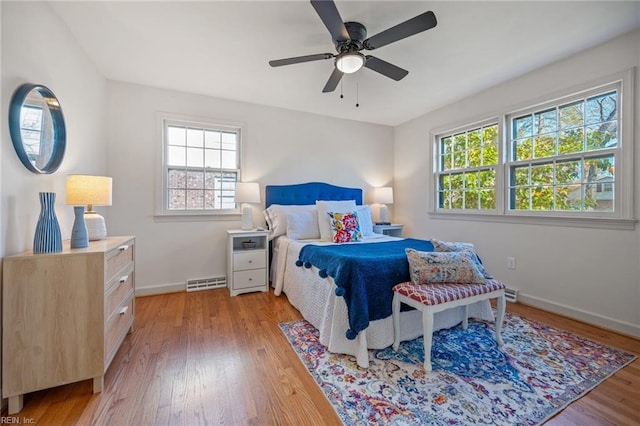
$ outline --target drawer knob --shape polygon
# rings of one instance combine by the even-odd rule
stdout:
[[[249,260],[248,264],[249,262],[250,264],[254,261],[250,260]]]
[[[120,277],[119,282],[122,283],[126,282],[128,278],[128,275]]]
[[[128,249],[129,247],[129,245],[122,245],[117,248],[121,251],[124,251]]]
[[[122,307],[119,312],[119,315],[125,315],[129,307],[128,305],[123,307]]]
[[[252,278],[249,278],[249,281],[252,281]]]

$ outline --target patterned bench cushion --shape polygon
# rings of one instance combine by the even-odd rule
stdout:
[[[459,284],[453,283],[431,284],[421,284],[417,285],[410,282],[404,282],[393,287],[393,291],[419,302],[424,305],[431,306],[488,293],[499,290],[505,289],[506,285],[497,280],[489,279],[483,284]]]

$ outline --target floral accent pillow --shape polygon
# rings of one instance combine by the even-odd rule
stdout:
[[[360,228],[356,212],[339,213],[327,212],[331,221],[332,241],[336,243],[341,243],[359,241],[363,238]]]
[[[465,242],[453,242],[443,241],[435,239],[430,240],[434,248],[434,252],[458,252],[467,251],[472,253],[476,263],[477,267],[484,277],[488,279],[494,279],[491,275],[488,274],[479,257],[476,252],[474,244]]]
[[[473,254],[468,251],[452,252],[424,252],[409,248],[405,249],[409,265],[411,281],[415,284],[457,283],[464,284],[485,284],[485,280],[482,274],[477,267]]]

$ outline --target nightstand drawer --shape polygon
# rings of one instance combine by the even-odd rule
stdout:
[[[254,250],[244,253],[233,253],[233,267],[234,271],[240,271],[252,269],[265,268],[266,266],[266,258],[264,250]]]
[[[133,262],[133,251],[134,253],[133,240],[132,242],[118,246],[118,248],[111,251],[107,254],[106,281],[110,281],[116,274],[129,264]]]
[[[134,283],[133,270],[131,272],[118,278],[113,286],[114,288],[107,296],[105,307],[105,319],[107,321],[115,315],[117,315],[116,310],[123,302],[127,296],[134,292]]]
[[[233,277],[234,289],[239,289],[255,287],[262,286],[266,286],[266,271],[263,267],[263,269],[258,269],[242,271],[234,272]]]
[[[134,299],[132,294],[130,298],[118,308],[118,311],[108,324],[107,324],[105,332],[105,338],[106,342],[105,347],[105,359],[109,360],[113,357],[113,352],[120,346],[120,342],[124,336],[125,336],[132,324],[134,316]]]

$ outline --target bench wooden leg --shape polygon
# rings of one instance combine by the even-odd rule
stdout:
[[[400,311],[400,306],[401,304],[399,294],[394,292],[394,295],[392,303],[392,316],[394,335],[393,349],[396,351],[398,350],[400,342],[400,327],[399,323]]]
[[[463,330],[467,330],[468,326],[468,306],[470,305],[464,305],[463,308],[463,312],[464,317],[463,319],[462,326]]]
[[[501,330],[505,312],[506,306],[506,302],[504,292],[499,296],[497,298],[497,311],[495,327],[496,339],[498,346],[502,346],[503,342],[501,336]]]
[[[431,356],[431,352],[433,329],[433,325],[434,319],[433,312],[429,308],[425,307],[423,311],[423,328],[424,350],[424,368],[426,372],[432,371]]]

